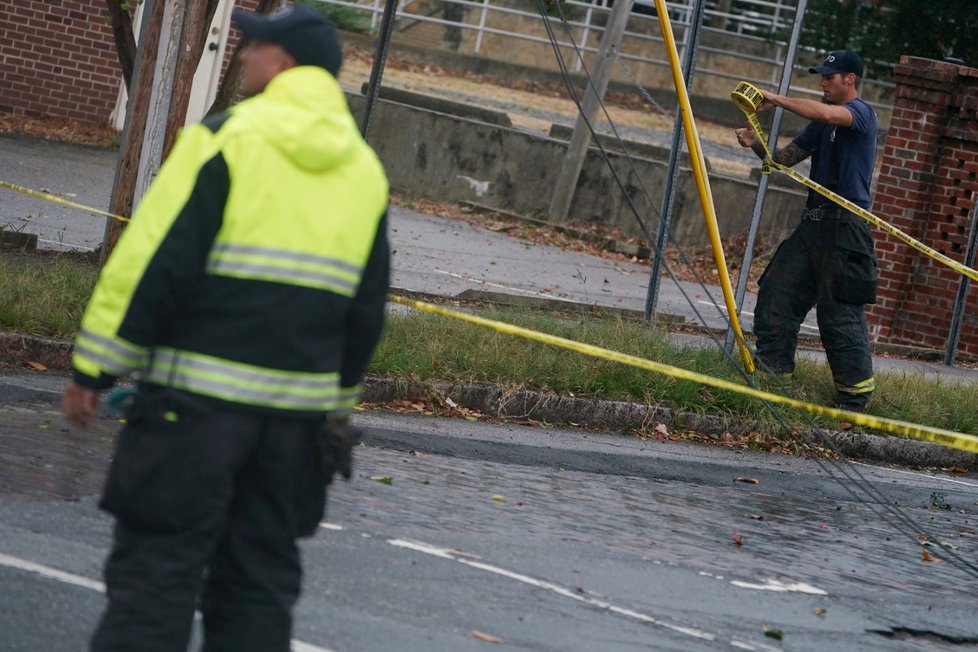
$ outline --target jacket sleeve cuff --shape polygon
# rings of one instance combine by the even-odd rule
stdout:
[[[73,375],[73,379],[75,383],[83,387],[93,390],[98,391],[110,388],[116,382],[116,377],[103,373],[97,378],[91,376],[75,370]]]
[[[358,384],[353,386],[344,386],[340,388],[339,396],[335,407],[331,414],[342,418],[349,416],[353,411],[359,400],[361,389],[361,385]]]

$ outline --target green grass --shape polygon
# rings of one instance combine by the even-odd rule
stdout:
[[[501,333],[462,321],[425,313],[399,311],[391,316],[370,370],[374,374],[423,382],[486,383],[586,397],[664,405],[690,412],[761,421],[763,432],[804,427],[809,418],[792,409],[782,409],[778,418],[758,399]],[[91,256],[9,253],[0,254],[0,330],[69,340],[75,332],[98,273]],[[672,346],[666,332],[614,317],[569,317],[514,310],[479,313],[485,317],[739,383],[739,355],[734,363],[712,348]],[[916,375],[877,373],[878,390],[869,411],[875,415],[978,435],[978,384],[930,381]],[[822,405],[834,396],[830,372],[825,365],[801,359],[787,389],[782,381],[757,374],[758,387]],[[815,417],[815,422],[824,426],[837,425],[834,421]]]
[[[480,382],[614,400],[662,404],[686,411],[742,419],[760,419],[764,431],[801,428],[812,419],[820,426],[839,425],[832,419],[805,416],[787,407],[773,412],[759,400],[736,393],[492,331],[473,324],[426,314],[393,315],[371,369],[372,373],[421,381]],[[506,312],[482,315],[519,326],[629,354],[741,384],[743,379],[735,370],[741,361],[732,361],[713,348],[678,348],[668,343],[667,334],[639,323],[612,318],[558,319],[551,316]],[[879,389],[869,411],[875,415],[959,431],[978,434],[978,416],[972,408],[978,398],[978,385],[929,381],[919,377],[885,372],[877,375]],[[794,376],[784,381],[757,374],[755,380],[758,388],[823,405],[835,397],[830,371],[825,364],[800,359]]]
[[[33,254],[4,252],[0,257],[0,330],[53,338],[71,338],[76,333],[85,307],[97,277],[98,269],[94,257],[62,254]]]

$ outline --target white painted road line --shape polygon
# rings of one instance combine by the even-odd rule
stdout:
[[[105,593],[105,585],[101,582],[42,565],[31,561],[0,553],[0,565],[40,575],[67,584],[89,589],[101,593]]]
[[[101,593],[105,593],[105,585],[101,582],[46,566],[24,559],[0,553],[0,566],[11,568],[36,574],[63,583],[88,589]],[[293,652],[335,652],[328,648],[324,648],[293,639],[291,645]],[[196,620],[200,618],[199,612],[195,614]]]
[[[717,635],[695,628],[673,623],[626,608],[617,606],[607,601],[590,596],[578,589],[571,589],[556,584],[462,556],[451,550],[416,541],[397,539],[389,539],[388,543],[395,546],[454,561],[481,570],[505,577],[538,588],[623,616],[679,633],[696,639],[719,643]],[[756,651],[774,651],[780,649],[764,645],[735,640],[727,642],[734,648]]]

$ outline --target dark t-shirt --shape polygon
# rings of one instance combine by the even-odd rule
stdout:
[[[793,143],[811,154],[811,179],[862,207],[868,208],[871,202],[869,190],[874,166],[878,125],[877,117],[871,106],[859,97],[843,105],[851,112],[853,119],[851,126],[847,128],[815,122],[809,123],[800,135],[794,139]],[[806,206],[811,207],[831,204],[830,200],[810,189]],[[833,157],[838,161],[837,181],[833,172]]]

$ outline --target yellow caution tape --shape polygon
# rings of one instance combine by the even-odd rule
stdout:
[[[33,197],[49,201],[100,215],[107,216],[122,222],[128,222],[131,220],[127,217],[104,211],[75,202],[57,197],[53,195],[37,191],[10,183],[0,180],[0,187],[5,188]]]
[[[389,296],[391,301],[423,311],[483,326],[501,333],[518,336],[592,356],[629,365],[673,377],[749,396],[820,415],[883,431],[929,441],[972,453],[978,453],[978,436],[858,413],[805,402],[765,391],[631,355],[489,319],[463,313],[431,304],[396,296]]]
[[[731,94],[732,101],[744,112],[766,155],[761,172],[769,173],[771,169],[777,169],[800,183],[897,238],[914,249],[947,266],[970,279],[978,281],[978,271],[964,265],[927,246],[861,207],[833,192],[792,169],[775,161],[764,136],[762,127],[755,113],[763,103],[763,94],[749,83],[741,81]]]
[[[477,324],[505,334],[515,335],[592,356],[622,363],[677,378],[749,396],[828,417],[883,431],[929,441],[968,452],[978,454],[978,437],[972,435],[852,412],[809,403],[687,370],[599,347],[484,318],[447,309],[427,303],[396,296],[389,296],[391,301],[423,311]],[[103,211],[81,204],[5,182],[0,180],[0,186],[32,196],[127,222],[128,218]]]

